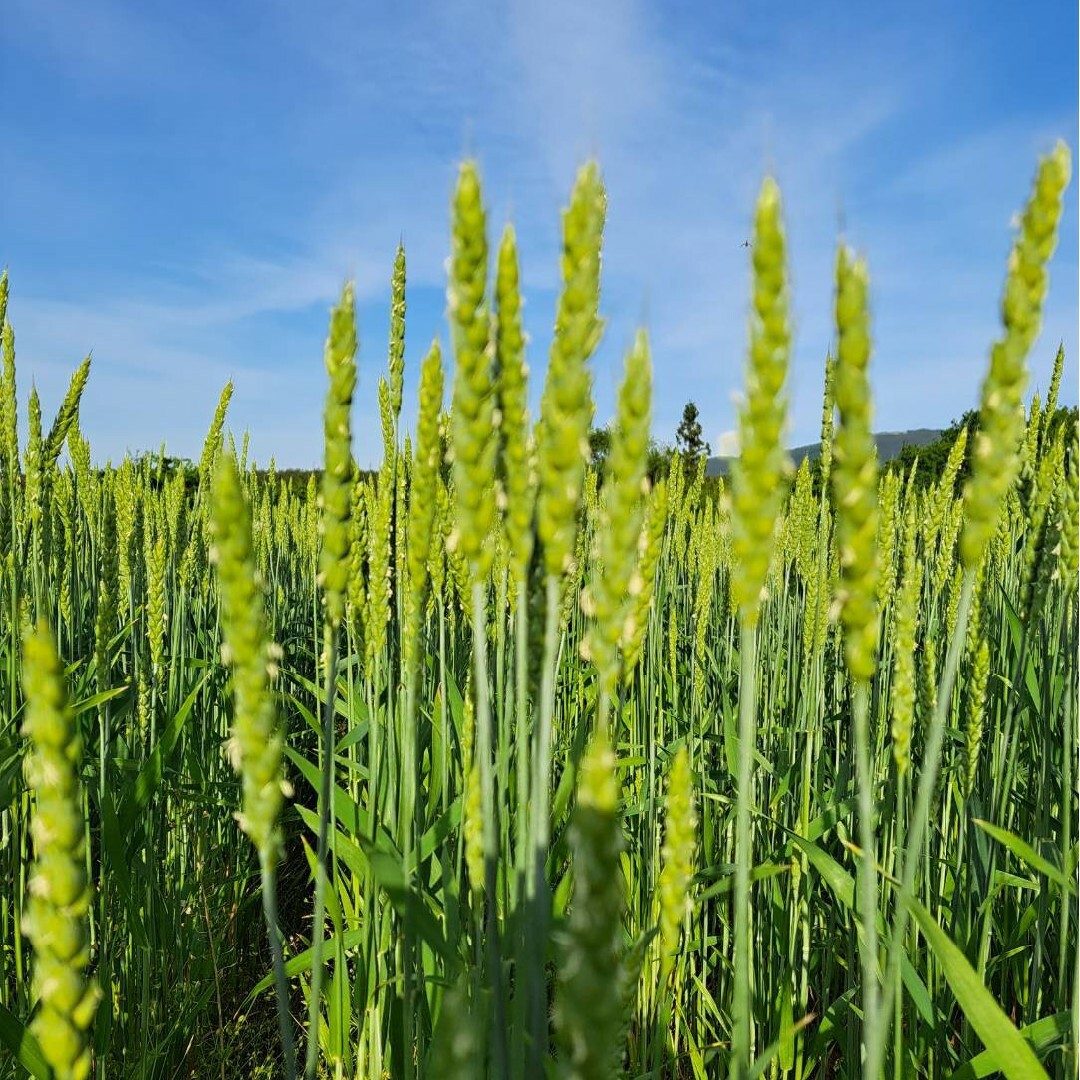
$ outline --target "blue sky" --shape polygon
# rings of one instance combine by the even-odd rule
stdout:
[[[56,407],[72,367],[91,349],[95,361],[81,416],[99,460],[167,443],[171,451],[196,457],[222,384],[236,380],[230,426],[249,430],[258,459],[310,465],[320,458],[323,342],[329,305],[346,277],[355,277],[360,301],[360,382],[355,420],[358,459],[369,463],[380,449],[374,385],[385,367],[389,276],[395,244],[403,236],[409,261],[406,411],[411,424],[418,362],[435,333],[447,340],[444,311],[449,197],[458,160],[472,154],[481,164],[493,233],[512,218],[520,243],[535,398],[545,365],[557,285],[559,214],[579,162],[597,154],[610,189],[602,306],[609,328],[594,365],[598,421],[610,416],[624,351],[639,324],[651,330],[656,378],[655,435],[670,440],[686,399],[696,400],[713,447],[734,424],[734,400],[742,380],[750,268],[743,242],[761,175],[772,169],[785,193],[797,337],[791,379],[791,443],[814,440],[819,425],[821,366],[831,333],[831,269],[839,230],[869,257],[875,322],[874,382],[878,430],[943,425],[974,403],[993,334],[1013,215],[1025,199],[1036,158],[1062,136],[1077,150],[1077,8],[1074,3],[646,3],[641,0],[337,3],[6,0],[0,31],[0,262],[10,268],[21,393],[36,382],[47,413]],[[1077,185],[1070,188],[1042,337],[1033,356],[1034,384],[1044,387],[1059,338],[1071,357],[1062,399],[1077,402]]]

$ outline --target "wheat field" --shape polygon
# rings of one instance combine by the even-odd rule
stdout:
[[[1071,159],[1061,144],[1043,159],[1016,230],[975,421],[962,429],[941,469],[878,465],[873,442],[871,272],[862,256],[837,247],[833,349],[824,361],[820,458],[792,469],[784,447],[792,328],[781,189],[766,178],[754,212],[740,458],[720,481],[678,453],[659,471],[649,466],[653,361],[644,331],[628,349],[604,464],[591,465],[592,356],[603,334],[600,267],[607,194],[595,163],[580,170],[563,216],[562,286],[538,412],[531,417],[515,233],[490,237],[478,169],[463,164],[452,200],[446,346],[406,347],[406,253],[392,267],[389,360],[357,337],[351,285],[332,311],[326,343],[325,465],[304,484],[255,464],[227,428],[228,384],[197,463],[186,469],[162,454],[98,464],[78,422],[87,359],[48,428],[34,390],[24,428],[18,417],[14,332],[0,303],[0,1076],[48,1078],[417,1077],[1067,1077],[1077,1073],[1077,435],[1075,414],[1058,406],[1062,352],[1045,399],[1025,397]],[[379,395],[384,451],[376,471],[356,467],[350,425],[355,394]],[[420,365],[418,402],[402,402],[406,353]]]

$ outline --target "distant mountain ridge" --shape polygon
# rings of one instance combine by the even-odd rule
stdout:
[[[943,434],[943,429],[918,428],[900,432],[884,432],[875,434],[874,439],[878,449],[879,462],[884,463],[892,460],[898,456],[905,446],[921,447],[932,443]],[[816,459],[820,453],[820,443],[813,443],[790,449],[789,454],[797,468],[804,458]],[[726,476],[729,470],[732,457],[710,457],[707,462],[706,476]]]

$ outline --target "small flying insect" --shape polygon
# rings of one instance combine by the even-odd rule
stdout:
[[[740,246],[747,249],[751,248],[752,246],[751,242],[747,239],[742,242]]]

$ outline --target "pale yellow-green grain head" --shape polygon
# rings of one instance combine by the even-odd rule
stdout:
[[[263,596],[255,561],[250,509],[234,457],[226,452],[216,466],[212,492],[213,561],[216,565],[220,593],[223,657],[231,668],[234,711],[230,752],[234,767],[242,777],[243,805],[237,820],[256,848],[264,865],[274,866],[280,856],[281,840],[279,820],[285,789],[283,774],[284,738],[270,686],[278,652],[269,642]]]
[[[616,421],[610,450],[605,463],[604,497],[599,516],[599,525],[594,542],[592,572],[587,586],[592,622],[584,646],[598,671],[601,693],[612,699],[617,688],[620,669],[619,645],[634,607],[630,591],[637,563],[637,550],[643,517],[651,407],[651,364],[646,334],[640,331],[627,357],[624,379],[618,393]]]
[[[901,540],[900,581],[893,617],[893,672],[889,698],[893,755],[898,771],[906,775],[910,766],[910,753],[915,704],[915,654],[923,576],[923,564],[917,557],[918,524],[914,499],[908,497],[905,501]]]
[[[826,354],[825,362],[820,447],[820,472],[823,488],[823,499],[827,497],[831,478],[835,409],[834,381],[835,371],[835,361],[831,353]]]
[[[690,907],[690,895],[697,838],[697,814],[695,802],[694,778],[687,749],[684,744],[676,753],[669,768],[662,856],[663,864],[659,880],[660,910],[661,982],[665,981],[673,966],[683,924]]]
[[[1072,444],[1068,455],[1062,501],[1061,516],[1062,516],[1059,571],[1068,592],[1075,596],[1077,591],[1080,572],[1080,505],[1080,473],[1077,468],[1080,457],[1080,444],[1074,431]]]
[[[604,325],[598,313],[602,237],[606,212],[606,194],[597,165],[591,161],[579,171],[568,209],[563,214],[562,291],[558,304],[555,329],[541,407],[537,451],[538,470],[537,523],[546,574],[559,579],[569,571],[574,559],[578,514],[589,452],[588,435],[593,416],[592,383],[588,362],[600,339]]]
[[[90,959],[90,908],[93,890],[87,876],[82,784],[80,780],[83,746],[75,717],[69,707],[62,666],[50,630],[42,623],[24,643],[23,681],[27,704],[23,732],[32,744],[26,767],[27,782],[35,797],[31,826],[34,854],[23,927],[34,948],[33,995],[39,1004],[30,1025],[55,1080],[86,1080],[91,1066],[89,1030],[100,998],[95,983],[84,974]]]
[[[614,1076],[623,1021],[622,998],[624,939],[623,921],[624,885],[620,861],[622,845],[618,814],[618,793],[614,752],[605,732],[598,731],[585,755],[578,778],[577,801],[570,827],[570,841],[573,857],[574,890],[567,922],[565,952],[560,962],[555,1003],[555,1027],[566,1077],[578,1080]]]
[[[10,322],[5,320],[0,336],[0,357],[2,364],[0,371],[0,453],[10,469],[17,470],[19,466],[18,422],[16,380],[14,331]]]
[[[1071,155],[1064,143],[1059,143],[1052,152],[1040,161],[1031,195],[1025,208],[1010,257],[1001,309],[1003,333],[991,350],[990,365],[982,386],[979,432],[974,441],[971,475],[965,490],[965,521],[960,543],[961,560],[966,569],[974,569],[996,526],[1002,499],[1013,483],[1020,465],[1019,446],[1024,428],[1022,397],[1027,379],[1026,358],[1039,331],[1048,284],[1047,264],[1056,246],[1063,195],[1071,174]]]
[[[988,643],[981,639],[976,647],[972,661],[971,674],[967,697],[967,715],[964,789],[969,796],[974,792],[982,742],[990,669],[990,657]]]
[[[419,655],[419,639],[428,581],[428,567],[437,497],[436,489],[441,460],[440,418],[443,394],[443,377],[441,351],[435,340],[421,367],[416,456],[412,471],[408,508],[408,573],[409,589],[407,603],[405,641],[407,653],[405,670],[411,670]]]
[[[650,492],[645,518],[638,545],[638,562],[630,587],[632,602],[630,613],[624,628],[621,644],[624,660],[623,669],[624,679],[629,681],[641,656],[653,604],[658,567],[661,557],[667,520],[667,483],[662,478]]]
[[[347,585],[347,614],[354,633],[362,637],[363,618],[366,601],[366,576],[367,538],[369,524],[368,511],[368,485],[357,470],[354,475],[352,487],[349,527],[349,575]]]
[[[203,445],[199,467],[200,484],[203,490],[208,490],[217,456],[222,446],[224,422],[234,389],[231,379],[223,388]]]
[[[389,375],[390,402],[395,424],[401,412],[403,391],[406,308],[406,260],[403,244],[399,243],[396,252],[392,277],[391,314],[388,367]]]
[[[1059,400],[1060,386],[1064,368],[1065,355],[1063,343],[1059,343],[1054,362],[1047,396],[1046,407],[1043,414],[1039,436],[1039,443],[1040,449],[1045,445],[1055,421]]]
[[[875,667],[878,631],[877,594],[878,566],[877,537],[878,524],[876,447],[872,435],[872,411],[868,369],[871,351],[868,294],[868,275],[865,263],[841,244],[837,255],[835,308],[837,341],[834,390],[839,422],[835,435],[832,490],[836,516],[836,536],[841,573],[840,608],[847,666],[855,681],[869,682]]]
[[[77,418],[81,397],[90,373],[91,357],[87,356],[72,375],[67,391],[44,443],[43,452],[43,468],[46,474],[51,476],[55,471],[59,455],[71,426]]]
[[[495,522],[496,504],[492,489],[498,455],[490,316],[487,299],[488,251],[486,216],[477,168],[471,161],[462,165],[453,199],[452,247],[448,293],[448,308],[452,331],[455,365],[451,427],[453,477],[457,500],[457,515],[452,539],[455,547],[468,566],[473,582],[483,581],[491,566],[491,553],[486,541]]]
[[[390,617],[391,599],[391,542],[394,487],[389,465],[385,461],[369,506],[369,522],[367,531],[368,547],[367,558],[368,574],[366,603],[364,615],[364,641],[366,661],[370,667],[381,655],[387,640],[387,625]]]
[[[732,470],[731,521],[734,570],[732,593],[743,621],[755,625],[775,543],[776,528],[782,510],[789,462],[783,442],[786,413],[785,383],[791,347],[786,249],[779,187],[772,178],[765,178],[755,209],[753,249],[753,295],[745,394],[739,413],[740,454]]]
[[[496,330],[495,337],[499,423],[503,454],[502,477],[505,500],[503,526],[508,547],[511,576],[520,584],[524,579],[533,549],[533,517],[536,485],[535,452],[531,437],[527,395],[527,375],[516,238],[513,228],[507,224],[499,248],[496,272]]]
[[[357,377],[355,355],[357,346],[354,292],[351,282],[345,286],[339,303],[332,312],[324,357],[329,382],[324,408],[324,463],[319,496],[320,509],[319,526],[321,537],[319,572],[326,618],[331,629],[336,629],[344,618],[349,569],[349,518],[351,505],[353,468],[351,430],[351,407]]]

